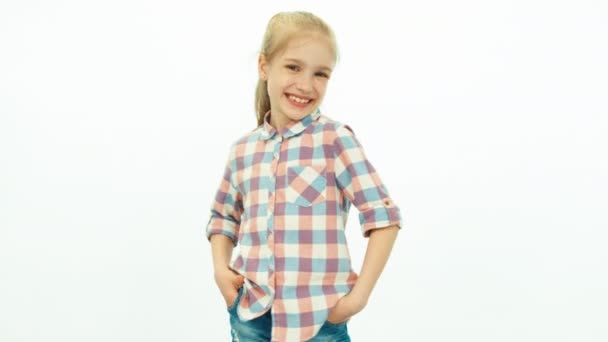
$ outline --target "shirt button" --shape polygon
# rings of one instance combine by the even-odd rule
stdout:
[[[278,152],[274,152],[274,156],[275,158],[278,157],[279,153]]]

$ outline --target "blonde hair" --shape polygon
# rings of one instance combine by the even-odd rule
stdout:
[[[261,47],[259,54],[263,56],[269,64],[274,57],[286,47],[289,40],[299,35],[306,33],[320,33],[326,36],[329,40],[331,46],[335,62],[338,58],[338,53],[335,35],[329,25],[320,18],[310,12],[300,11],[295,11],[291,12],[281,12],[274,15],[267,24]],[[260,78],[258,81],[255,92],[255,108],[257,116],[257,126],[262,125],[265,113],[269,111],[271,106],[267,86],[267,81]]]

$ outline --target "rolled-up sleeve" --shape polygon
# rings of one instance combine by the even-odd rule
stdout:
[[[372,229],[396,225],[400,228],[404,225],[400,209],[393,201],[386,187],[375,169],[366,156],[362,146],[348,125],[343,124],[336,127],[336,136],[333,143],[334,155],[334,167],[337,185],[345,196],[359,210],[359,218],[363,236],[368,238]]]
[[[233,184],[235,157],[234,150],[234,143],[230,149],[229,157],[225,165],[224,172],[210,209],[210,217],[206,229],[206,236],[208,241],[213,234],[222,234],[228,236],[232,241],[234,246],[237,246],[242,210],[243,212],[242,195]]]

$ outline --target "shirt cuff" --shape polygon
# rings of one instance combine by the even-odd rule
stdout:
[[[396,224],[400,230],[403,225],[403,220],[399,208],[393,205],[390,200],[384,200],[381,205],[373,207],[359,213],[359,219],[364,237],[369,237],[372,229],[378,228],[382,228]]]
[[[206,230],[206,237],[209,242],[211,237],[214,234],[222,234],[228,237],[232,240],[233,246],[237,246],[238,239],[235,233],[239,228],[239,224],[229,220],[218,217],[212,217],[209,221]]]

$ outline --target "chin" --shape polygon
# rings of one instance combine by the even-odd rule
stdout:
[[[297,113],[294,115],[289,115],[290,119],[297,121],[298,121],[302,119],[307,115],[309,114],[309,111],[306,111],[306,113],[303,112]]]

